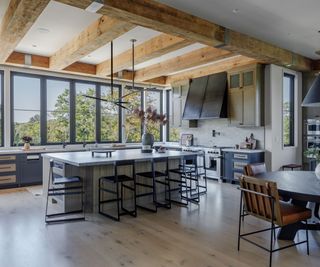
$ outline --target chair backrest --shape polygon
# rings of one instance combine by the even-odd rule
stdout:
[[[245,205],[246,210],[249,214],[267,221],[272,221],[272,201],[273,205],[274,222],[278,225],[282,225],[282,219],[277,184],[274,182],[247,176],[241,176],[239,182],[240,180],[240,188],[242,191],[243,200]]]
[[[262,163],[255,163],[249,164],[245,166],[244,167],[244,174],[248,176],[253,176],[253,177],[259,174],[266,172],[266,166],[264,162]]]
[[[189,165],[193,165],[197,166],[197,159],[198,155],[196,154],[192,154],[194,155],[189,155],[183,156],[183,159],[182,157],[183,164]]]

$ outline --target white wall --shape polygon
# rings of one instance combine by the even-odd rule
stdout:
[[[302,110],[301,106],[302,92],[302,77],[301,73],[297,72],[281,67],[274,65],[268,65],[265,70],[265,138],[266,160],[268,169],[274,171],[279,169],[283,164],[296,163],[301,164],[302,160]],[[295,132],[295,146],[291,147],[283,147],[282,138],[282,100],[283,74],[287,73],[295,75],[295,126],[294,124]]]
[[[209,120],[198,120],[198,128],[182,128],[180,133],[189,133],[194,135],[194,141],[195,145],[214,146],[214,145],[221,146],[229,146],[233,147],[241,142],[245,141],[245,138],[250,136],[251,132],[258,141],[257,147],[263,150],[264,146],[264,127],[242,127],[242,128],[229,125],[228,119],[211,119]],[[212,137],[212,129],[221,134],[214,137]]]

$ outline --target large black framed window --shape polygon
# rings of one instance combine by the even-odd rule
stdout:
[[[48,78],[46,81],[46,140],[48,144],[65,143],[70,143],[70,93],[71,83],[69,80],[57,79],[52,79]]]
[[[0,70],[0,145],[1,147],[4,146],[4,104],[3,106],[4,100],[4,72]]]
[[[145,107],[147,108],[151,106],[152,110],[157,110],[157,113],[162,114],[163,114],[163,105],[162,96],[163,92],[159,90],[146,90],[145,93]],[[156,124],[150,124],[148,127],[149,132],[154,135],[154,140],[157,141],[162,141],[162,125]]]
[[[172,103],[173,99],[172,98],[172,90],[167,90],[166,93],[166,107],[168,120],[167,125],[167,141],[170,142],[176,142],[180,141],[180,127],[177,127],[173,125],[173,113],[172,108],[171,108],[173,104]]]
[[[125,134],[125,138],[124,142],[131,143],[136,143],[141,142],[141,137],[143,129],[142,130],[142,125],[141,121],[137,116],[133,114],[133,111],[138,108],[141,109],[143,108],[143,93],[142,88],[135,88],[135,90],[132,90],[131,87],[126,87],[123,91],[123,96],[122,100],[128,102],[126,106],[127,108],[125,111],[125,117],[124,126]]]
[[[295,76],[291,74],[285,73],[284,72],[283,81],[283,86],[282,109],[282,132],[283,146],[285,147],[294,146],[295,144],[295,137],[294,133],[295,133],[294,125],[295,99]]]
[[[11,84],[12,88],[11,93],[11,98],[12,102],[11,105],[12,113],[11,111],[12,127],[12,145],[22,145],[22,136],[28,136],[32,137],[32,144],[38,145],[42,143],[40,131],[41,118],[40,115],[41,103],[40,99],[41,95],[41,77],[37,75],[14,73],[11,77]]]
[[[11,72],[11,145],[22,145],[21,138],[25,135],[31,136],[33,139],[32,143],[36,145],[58,144],[67,143],[71,144],[76,143],[92,143],[97,142],[101,143],[116,142],[121,142],[121,109],[110,102],[101,101],[85,97],[85,95],[101,97],[111,101],[118,99],[121,93],[121,85],[115,85],[112,91],[109,84],[79,80],[59,78],[41,75],[37,75],[15,72]]]

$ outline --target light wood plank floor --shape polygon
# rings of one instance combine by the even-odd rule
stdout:
[[[153,267],[182,266],[186,267],[247,266],[268,266],[268,256],[266,252],[244,241],[241,242],[241,251],[237,251],[236,247],[238,216],[239,193],[234,185],[210,182],[208,195],[202,196],[200,206],[192,205],[188,208],[175,206],[170,210],[160,209],[157,214],[140,211],[137,218],[123,216],[120,224],[99,215],[89,215],[87,221],[46,226],[44,222],[44,202],[41,196],[37,195],[39,188],[32,188],[13,190],[0,190],[0,267],[42,267],[46,266],[73,267],[113,267],[122,266]],[[273,266],[290,267],[299,266],[320,266],[320,232],[310,232],[310,256],[306,256],[306,245],[301,245],[274,254]],[[266,226],[253,218],[246,218],[245,229],[251,230]],[[267,244],[269,234],[263,234],[255,238],[262,244]],[[304,232],[300,231],[297,240],[305,238]]]

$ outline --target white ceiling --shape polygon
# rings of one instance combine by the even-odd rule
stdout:
[[[51,56],[60,48],[92,23],[101,16],[94,13],[90,13],[80,9],[71,7],[66,5],[51,1],[19,44],[15,50],[19,52],[27,53],[45,56]],[[41,29],[46,29],[50,32],[45,32]]]
[[[315,54],[315,50],[320,50],[320,22],[319,16],[320,4],[320,0],[196,0],[156,0],[158,1],[184,11],[216,23],[226,27],[252,36],[311,58],[316,59],[320,57]],[[232,10],[237,9],[236,15]]]
[[[132,45],[131,39],[136,39],[135,46],[136,46],[162,33],[153,30],[142,27],[136,27],[128,32],[113,40],[113,46],[114,56],[115,56],[127,50],[131,49]],[[81,62],[92,64],[97,64],[102,61],[110,58],[110,42],[108,44],[98,49],[82,59]]]

